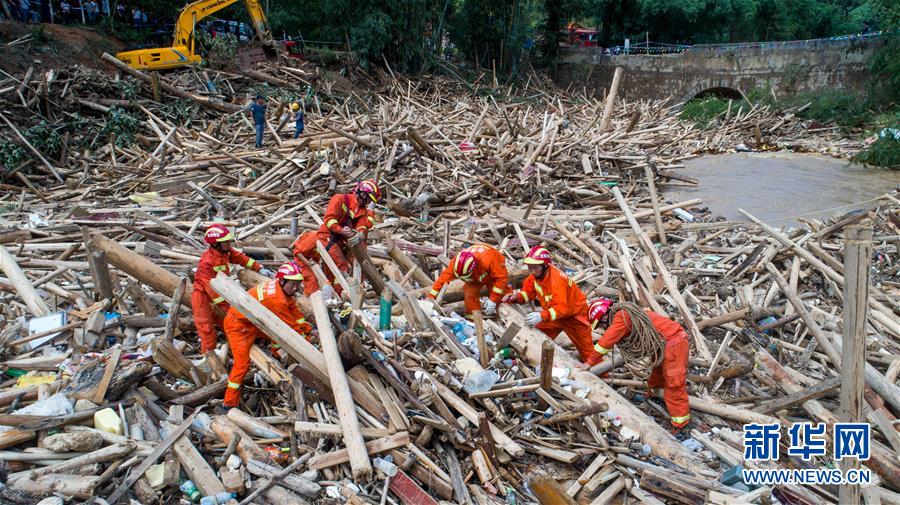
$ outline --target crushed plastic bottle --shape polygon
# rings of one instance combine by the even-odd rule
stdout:
[[[201,494],[194,483],[190,480],[183,480],[180,485],[179,488],[191,502],[195,502],[199,500],[201,496]]]
[[[483,392],[490,390],[499,380],[499,375],[492,370],[482,370],[482,371],[469,375],[464,382],[464,389],[467,393],[471,394]]]

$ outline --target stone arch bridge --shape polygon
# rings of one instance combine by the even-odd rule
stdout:
[[[659,99],[672,96],[681,103],[699,95],[714,93],[735,97],[754,88],[770,87],[777,96],[797,92],[841,89],[855,91],[864,90],[869,76],[868,63],[870,55],[885,41],[882,33],[811,40],[763,43],[695,45],[679,53],[665,54],[607,54],[600,48],[561,48],[556,81],[563,87],[583,88],[601,97],[610,84],[615,67],[620,66],[625,70],[618,94],[627,99]]]

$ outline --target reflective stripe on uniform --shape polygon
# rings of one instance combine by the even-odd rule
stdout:
[[[326,228],[330,228],[332,225],[337,224],[338,224],[338,220],[334,219],[329,219],[325,224]]]
[[[528,302],[529,300],[528,294],[524,291],[519,291],[519,293],[518,294],[522,296],[524,302]]]
[[[225,301],[225,298],[222,296],[221,296],[214,298],[212,301],[213,304],[217,304],[221,303]]]
[[[434,289],[431,289],[430,292],[431,295],[436,297],[439,293],[439,291]]]
[[[555,308],[550,308],[548,312],[549,312],[551,321],[555,321],[557,317],[557,312],[556,314]]]
[[[218,265],[212,267],[214,271],[219,272],[226,271],[228,267],[227,265]]]
[[[248,268],[252,267],[255,263],[255,260],[251,258],[250,258],[247,263],[246,266]]]
[[[231,381],[227,381],[227,387],[233,389],[239,389],[241,386],[241,384],[232,382]]]
[[[608,354],[609,350],[599,345],[599,343],[594,346],[595,351],[602,355],[604,355]]]
[[[504,290],[495,286],[492,289],[493,292],[499,294],[503,294]]]
[[[684,423],[690,420],[690,414],[689,414],[685,416],[675,416],[671,417],[671,422],[674,424],[679,424]]]
[[[279,344],[273,344],[269,347],[272,349],[280,349],[282,346]]]
[[[302,317],[296,320],[297,325],[298,324],[302,324],[306,323],[306,322],[305,318]]]
[[[542,287],[537,283],[534,283],[534,288],[538,295],[543,296],[544,294]]]
[[[264,285],[260,283],[257,287],[257,295],[258,301],[262,301],[264,298],[264,294],[263,289]]]

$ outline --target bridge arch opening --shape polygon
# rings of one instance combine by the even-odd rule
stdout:
[[[705,89],[693,95],[690,99],[702,99],[710,97],[715,97],[733,99],[738,100],[742,98],[741,94],[737,89],[726,87],[714,87]]]

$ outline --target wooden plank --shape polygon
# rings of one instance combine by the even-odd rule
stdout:
[[[122,351],[122,346],[116,346],[113,350],[106,364],[106,368],[99,384],[93,398],[93,402],[98,405],[102,405],[107,390],[112,379],[120,358]]]
[[[212,496],[220,492],[224,492],[225,488],[221,481],[217,478],[214,471],[195,447],[187,436],[181,436],[173,445],[173,450],[181,466],[187,474],[204,496]],[[174,424],[164,423],[169,431],[174,428]]]
[[[652,168],[647,164],[644,169],[647,180],[653,209],[654,219],[656,225],[659,241],[663,246],[667,245],[666,235],[662,220],[657,192],[654,180],[654,176]]]
[[[296,421],[294,424],[294,430],[299,433],[315,435],[338,436],[343,436],[343,430],[341,426],[336,424],[318,422]],[[360,430],[363,436],[367,438],[382,438],[391,435],[390,430],[381,428],[375,428],[361,427]]]
[[[395,434],[384,438],[371,441],[365,444],[365,448],[368,454],[378,454],[410,444],[409,432],[399,432]],[[346,463],[350,461],[350,455],[347,449],[341,449],[313,457],[309,461],[309,465],[310,469],[318,469],[327,468],[341,464]]]

